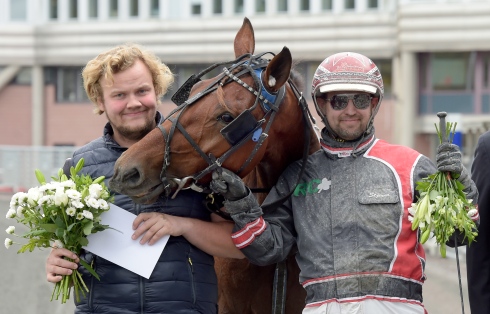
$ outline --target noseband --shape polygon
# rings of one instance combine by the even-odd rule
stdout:
[[[192,75],[179,89],[171,99],[179,106],[171,112],[165,120],[169,120],[172,124],[168,133],[162,125],[158,125],[165,139],[165,145],[164,160],[160,176],[165,188],[166,194],[170,196],[171,186],[166,174],[167,168],[170,163],[170,143],[177,128],[190,144],[208,164],[206,168],[196,174],[181,179],[175,178],[170,179],[178,186],[172,197],[173,199],[181,190],[190,188],[199,192],[210,192],[197,184],[198,181],[215,170],[220,170],[222,164],[237,150],[250,140],[256,143],[251,154],[237,172],[239,175],[251,162],[267,137],[272,123],[286,92],[286,85],[282,86],[277,93],[269,93],[262,82],[261,76],[270,61],[263,58],[265,54],[274,54],[269,52],[257,55],[246,54],[233,61],[226,62],[212,65],[197,75]],[[231,147],[221,156],[217,158],[211,154],[206,155],[178,120],[186,109],[194,104],[203,97],[231,82],[236,82],[255,96],[255,101],[253,105],[241,113],[220,131],[223,137],[230,143]],[[224,67],[222,71],[210,85],[189,99],[188,98],[193,85],[200,81],[202,77],[217,67],[224,65],[230,65]],[[251,114],[260,103],[264,116],[258,120]],[[252,75],[254,82],[254,87],[250,86],[239,77],[247,74]],[[297,89],[290,80],[289,82],[298,97]],[[297,99],[302,101],[302,95]]]

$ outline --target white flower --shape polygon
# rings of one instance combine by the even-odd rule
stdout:
[[[444,200],[442,196],[438,195],[435,199],[436,208],[437,207],[443,206],[441,204],[441,203]]]
[[[96,198],[91,197],[87,197],[85,200],[85,201],[87,205],[88,206],[93,208],[98,209],[100,205]]]
[[[53,247],[58,248],[63,248],[64,246],[63,242],[62,242],[59,240],[55,240],[53,244]]]
[[[82,215],[86,218],[92,220],[93,220],[93,216],[92,212],[85,210],[83,210]]]
[[[416,204],[412,203],[412,206],[408,208],[408,211],[411,216],[415,216],[416,212]]]
[[[49,190],[56,190],[56,189],[58,185],[54,182],[49,182],[51,183],[47,183],[39,187],[38,189],[42,192]]]
[[[16,213],[19,218],[20,218],[24,217],[24,213],[26,209],[24,207],[20,206],[18,207],[17,208]]]
[[[103,199],[99,199],[98,202],[98,206],[99,204],[98,208],[106,210],[107,209],[109,209],[109,206],[107,202]]]
[[[53,204],[54,201],[53,196],[54,195],[43,195],[38,201],[38,205],[48,204]]]
[[[68,207],[66,210],[66,214],[70,216],[75,216],[76,212],[76,209],[73,207]]]
[[[74,189],[69,189],[66,191],[66,195],[71,199],[76,200],[80,200],[81,196],[81,193],[78,191]]]
[[[19,204],[24,203],[27,197],[27,194],[23,192],[16,192],[12,197],[10,202],[10,206],[12,207]]]
[[[59,185],[63,187],[67,187],[71,189],[73,189],[77,186],[76,185],[73,181],[73,180],[70,179],[65,181],[59,182]]]
[[[101,194],[102,190],[102,186],[99,184],[91,184],[89,187],[89,193],[91,197],[95,198],[99,198]]]
[[[75,200],[71,201],[71,206],[72,206],[79,209],[84,207],[85,205],[79,200]]]
[[[77,213],[76,218],[77,220],[81,220],[85,217],[84,216],[80,211],[79,213]]]
[[[6,218],[9,219],[10,219],[15,217],[17,213],[16,210],[12,209],[9,209],[6,215]]]
[[[478,212],[478,210],[474,208],[467,212],[468,217],[472,217],[476,215]]]
[[[30,188],[27,193],[27,202],[32,205],[36,205],[36,204],[38,201],[43,195],[42,191],[37,187],[32,187],[34,188]]]
[[[414,218],[412,215],[409,215],[408,218],[409,222],[413,222]]]
[[[14,234],[15,232],[15,226],[9,226],[6,230],[7,233],[10,234]]]
[[[68,196],[64,193],[64,189],[62,187],[61,189],[57,189],[55,194],[54,197],[54,204],[57,206],[65,206],[68,202]]]
[[[13,243],[13,241],[11,239],[7,238],[5,240],[5,247],[8,249]]]

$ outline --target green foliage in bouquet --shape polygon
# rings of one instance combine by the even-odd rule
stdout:
[[[22,245],[17,253],[31,252],[36,248],[63,247],[79,255],[83,247],[88,244],[87,236],[106,229],[110,226],[101,224],[100,214],[110,209],[109,202],[113,202],[113,197],[104,183],[104,176],[99,177],[94,180],[88,175],[78,175],[85,163],[82,157],[75,167],[70,168],[70,179],[59,169],[57,176],[53,176],[51,182],[47,183],[42,172],[36,169],[35,174],[40,186],[29,189],[27,193],[20,192],[13,195],[6,218],[15,220],[28,228],[28,232],[21,235],[15,234],[15,227],[11,226],[6,230],[9,234],[29,240],[25,244],[17,243],[7,237],[4,244],[8,249],[13,243]],[[80,292],[85,296],[89,290],[85,284],[78,270],[73,270],[72,275],[64,276],[62,280],[55,285],[51,299],[58,300],[61,293],[61,303],[65,303],[70,296],[71,287],[74,288],[76,300],[80,300]],[[99,280],[98,275],[88,263],[80,259],[80,264]]]
[[[431,233],[435,236],[436,242],[440,247],[440,253],[442,257],[446,257],[446,244],[453,233],[457,230],[462,233],[470,245],[474,240],[477,234],[477,229],[475,223],[470,217],[476,214],[477,210],[473,204],[471,199],[467,199],[464,190],[463,184],[456,179],[458,178],[452,178],[450,173],[445,173],[439,171],[418,182],[416,188],[420,194],[418,201],[409,208],[409,213],[413,216],[412,225],[412,230],[420,229],[420,243],[424,243],[428,240]],[[445,138],[452,144],[456,123],[447,122]],[[441,144],[443,141],[443,135],[435,125]]]

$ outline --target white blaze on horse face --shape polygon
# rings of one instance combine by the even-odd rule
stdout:
[[[276,82],[276,79],[272,76],[270,76],[269,79],[268,85],[271,87],[275,86]]]

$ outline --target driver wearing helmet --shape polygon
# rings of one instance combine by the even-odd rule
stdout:
[[[226,209],[235,222],[233,241],[252,262],[259,265],[271,264],[284,260],[293,248],[297,250],[296,259],[301,270],[299,279],[308,294],[303,313],[351,313],[402,314],[426,312],[422,302],[422,285],[425,280],[425,255],[416,230],[412,232],[408,209],[417,199],[416,182],[438,170],[451,172],[459,177],[469,198],[476,204],[478,195],[475,185],[461,162],[461,153],[456,145],[446,143],[438,147],[437,167],[425,156],[410,148],[391,144],[376,138],[373,122],[384,94],[383,81],[377,66],[368,58],[358,53],[344,52],[327,57],[318,67],[312,80],[312,95],[317,110],[325,125],[321,135],[322,149],[310,155],[300,183],[296,184],[302,161],[295,162],[287,168],[269,194],[263,204],[270,204],[293,190],[293,195],[274,211],[264,213],[253,195],[236,175],[228,171],[213,174],[212,188],[224,196]]]

